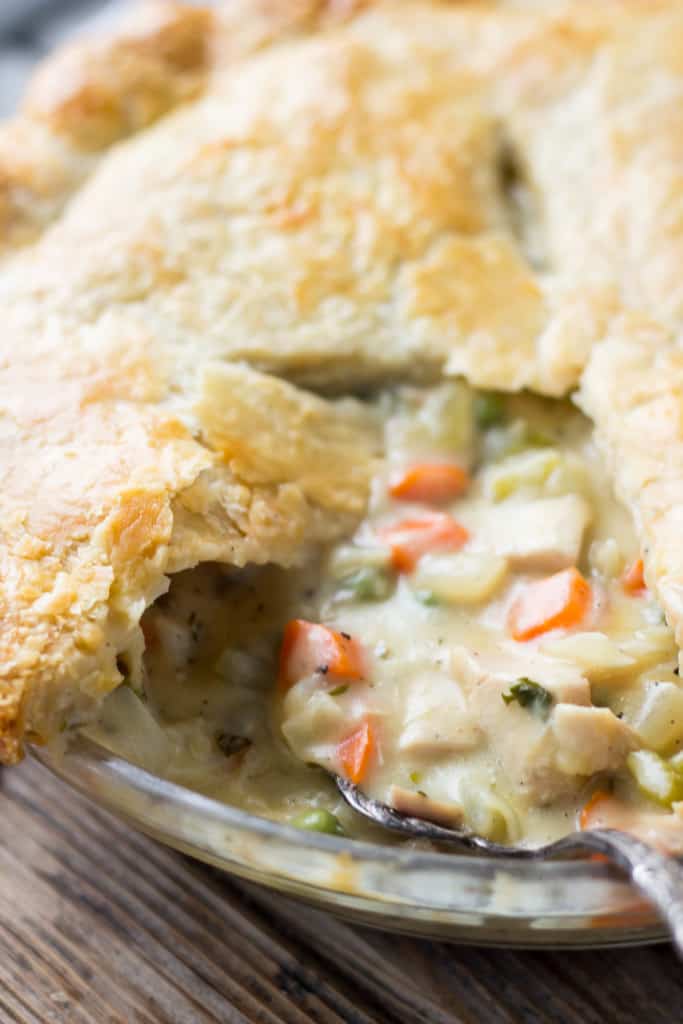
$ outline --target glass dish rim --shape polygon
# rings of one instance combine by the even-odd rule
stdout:
[[[156,775],[124,759],[88,737],[78,735],[65,752],[34,746],[30,752],[42,765],[95,802],[165,844],[235,874],[374,926],[481,945],[582,947],[631,944],[659,941],[667,937],[656,917],[612,865],[587,859],[529,861],[392,846],[311,832],[259,816]],[[507,916],[504,905],[495,902],[480,922],[470,906],[445,905],[404,902],[394,887],[387,896],[323,884],[305,876],[310,857],[331,864],[335,859],[368,869],[373,877],[389,877],[405,884],[411,893],[414,880],[447,874],[461,893],[487,882],[495,890],[495,880],[502,877],[525,893],[537,889],[545,902],[553,892],[564,894],[565,908],[554,913],[552,902],[538,910],[519,908]],[[201,827],[221,829],[225,837],[237,835],[243,846],[254,842],[261,851],[272,845],[286,858],[294,857],[304,873],[292,875],[267,867],[251,868],[246,861],[201,842]],[[200,830],[199,838],[183,830],[183,816]],[[595,885],[606,897],[595,906]],[[590,891],[590,911],[580,898]]]

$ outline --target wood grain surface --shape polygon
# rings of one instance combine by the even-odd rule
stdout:
[[[0,805],[0,1024],[103,1024],[232,1024],[236,1022],[303,1024],[387,1024],[394,1021],[427,1024],[602,1024],[671,1024],[683,1020],[683,970],[666,946],[619,951],[531,953],[475,949],[399,937],[348,925],[321,912],[234,880],[157,845],[74,793],[34,762],[3,772]]]

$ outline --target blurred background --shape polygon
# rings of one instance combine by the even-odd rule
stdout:
[[[133,0],[0,0],[0,118],[13,111],[22,92],[24,83],[34,64],[42,55],[53,50],[61,41],[81,31],[87,31],[114,19],[124,6]]]

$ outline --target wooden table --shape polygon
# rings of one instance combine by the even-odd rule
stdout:
[[[0,800],[0,1022],[30,1024],[231,1024],[242,1021],[269,1024],[383,1024],[396,1021],[424,1024],[675,1024],[683,1019],[683,969],[666,946],[620,951],[533,953],[473,949],[399,937],[348,925],[297,903],[234,880],[157,845],[77,795],[35,763],[3,772]]]

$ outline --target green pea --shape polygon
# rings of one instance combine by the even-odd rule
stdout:
[[[360,601],[382,601],[387,599],[391,594],[393,587],[393,580],[387,573],[379,569],[371,568],[362,568],[348,576],[342,581],[344,589],[354,598]]]
[[[344,831],[337,817],[329,811],[323,808],[312,808],[297,815],[290,823],[295,827],[311,831],[334,835],[343,835]]]
[[[500,395],[494,392],[480,392],[475,396],[474,403],[474,416],[477,426],[481,429],[486,429],[504,422],[505,418],[505,407],[504,402]]]

